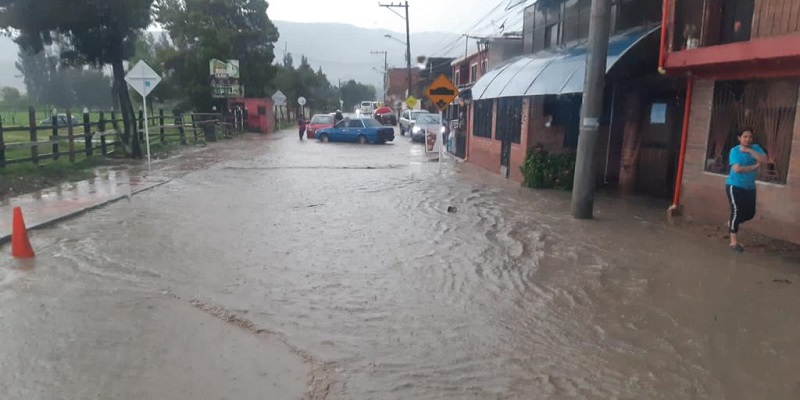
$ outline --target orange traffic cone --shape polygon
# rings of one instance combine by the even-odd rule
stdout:
[[[19,258],[31,258],[35,256],[34,252],[30,243],[24,221],[21,209],[20,207],[14,207],[13,212],[12,248],[12,256]]]

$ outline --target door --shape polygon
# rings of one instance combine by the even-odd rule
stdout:
[[[654,99],[645,110],[641,124],[641,144],[637,177],[637,186],[640,192],[653,196],[664,198],[670,198],[673,191],[676,163],[674,162],[676,150],[680,136],[681,114],[679,105],[675,97]]]
[[[353,141],[357,141],[358,136],[364,134],[364,126],[363,122],[359,119],[354,119],[348,121],[346,132],[347,140]]]

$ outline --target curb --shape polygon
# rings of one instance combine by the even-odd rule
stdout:
[[[27,227],[28,231],[43,229],[55,225],[59,223],[79,216],[89,212],[112,204],[126,198],[133,197],[141,193],[154,189],[171,182],[176,179],[181,178],[200,169],[184,172],[183,173],[147,187],[143,187],[131,192],[129,195],[121,195],[110,198],[102,202],[73,211],[47,221],[41,222]],[[12,234],[7,234],[0,237],[0,246],[7,244],[11,241]],[[218,164],[223,161],[220,161],[206,166],[202,169],[211,167]]]

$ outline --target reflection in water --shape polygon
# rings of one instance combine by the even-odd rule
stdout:
[[[627,398],[672,399],[797,398],[800,349],[793,344],[800,327],[800,294],[793,285],[775,285],[772,279],[789,277],[796,282],[796,271],[775,260],[753,256],[735,257],[706,239],[660,224],[659,212],[598,198],[598,221],[577,221],[568,217],[569,193],[527,191],[470,167],[445,163],[440,174],[436,165],[420,161],[422,147],[399,140],[392,146],[361,147],[274,140],[260,153],[184,177],[147,194],[131,204],[117,204],[41,234],[51,243],[43,251],[59,266],[48,272],[64,280],[86,279],[170,289],[185,299],[200,299],[246,315],[258,328],[276,332],[297,348],[336,367],[342,398],[364,399]],[[114,190],[112,174],[89,190]],[[349,165],[372,165],[374,169],[343,169]],[[405,168],[377,168],[400,163]]]

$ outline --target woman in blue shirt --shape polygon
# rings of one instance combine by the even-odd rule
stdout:
[[[745,249],[738,241],[738,232],[740,224],[750,220],[755,216],[756,208],[756,180],[761,163],[767,161],[766,152],[758,145],[753,143],[753,128],[748,128],[741,131],[737,136],[740,144],[731,149],[729,157],[730,173],[726,182],[726,192],[731,209],[730,218],[727,224],[730,234],[730,248],[734,251],[741,252]]]

